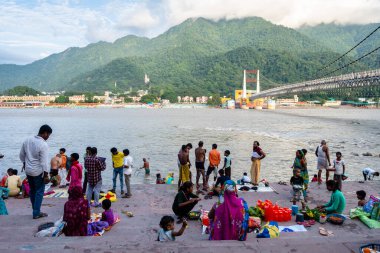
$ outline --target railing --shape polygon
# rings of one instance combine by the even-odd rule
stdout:
[[[337,76],[324,78],[286,85],[271,89],[262,91],[261,93],[255,94],[250,97],[251,100],[267,97],[275,97],[279,96],[299,94],[304,93],[309,93],[315,91],[319,91],[330,90],[340,88],[355,88],[375,86],[380,86],[380,69],[373,70],[353,73]]]

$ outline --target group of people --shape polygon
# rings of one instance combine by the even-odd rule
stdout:
[[[213,177],[213,181],[215,185],[219,172],[219,167],[222,161],[220,151],[216,148],[218,148],[217,144],[212,144],[212,147],[208,154],[208,158],[209,162],[207,170],[205,168],[207,150],[203,147],[204,145],[203,141],[199,141],[198,146],[195,150],[196,186],[197,191],[208,191],[209,185],[209,181],[211,174]],[[179,173],[178,188],[180,188],[181,184],[188,181],[192,181],[192,174],[190,170],[191,164],[189,156],[190,151],[193,147],[191,143],[182,146],[178,154],[178,161]],[[265,158],[266,154],[262,150],[258,141],[254,141],[251,159],[252,163],[251,170],[251,176],[252,184],[257,186],[260,180],[261,160]],[[232,162],[231,153],[229,149],[224,151],[223,165],[221,168],[225,176],[231,179],[232,171],[231,172]],[[200,179],[202,176],[202,187],[200,184]]]
[[[42,125],[37,135],[26,139],[21,147],[20,156],[27,177],[28,187],[28,193],[32,206],[33,220],[49,216],[41,211],[45,185],[50,182],[55,186],[68,187],[69,198],[64,207],[63,221],[67,224],[63,233],[70,236],[87,235],[91,231],[88,221],[91,217],[91,207],[100,207],[104,209],[101,220],[105,226],[112,226],[116,221],[117,215],[111,210],[111,202],[107,199],[100,203],[99,199],[102,186],[102,173],[106,168],[105,158],[97,156],[97,147],[87,147],[83,165],[79,161],[80,157],[78,153],[73,153],[67,158],[65,148],[60,149],[59,154],[49,160],[47,141],[52,133],[52,129],[47,125]],[[219,198],[208,214],[210,219],[210,240],[245,240],[248,227],[248,211],[247,203],[238,196],[235,182],[231,180],[232,166],[231,151],[224,150],[223,166],[220,152],[217,148],[217,144],[212,144],[212,148],[208,155],[209,164],[206,171],[205,166],[207,150],[203,148],[204,144],[201,140],[195,150],[196,179],[195,184],[197,191],[194,195],[194,186],[190,169],[191,165],[189,153],[192,148],[191,142],[182,146],[178,154],[179,179],[178,184],[179,189],[173,201],[172,209],[182,227],[178,232],[174,232],[174,219],[170,216],[164,216],[160,223],[161,228],[157,239],[161,241],[172,240],[183,233],[187,225],[186,219],[189,213],[201,200],[197,194],[209,191],[209,177],[213,176],[213,186],[211,191]],[[345,178],[346,166],[340,151],[336,153],[336,157],[331,164],[327,143],[323,140],[316,150],[318,174],[315,181],[322,183],[322,170],[326,170],[326,187],[332,194],[329,202],[316,208],[328,213],[342,213],[345,207],[345,198],[342,192],[342,182]],[[111,192],[116,193],[118,176],[120,183],[120,192],[123,198],[131,198],[130,178],[132,174],[133,160],[128,149],[119,152],[114,146],[110,151],[112,156],[113,174],[113,186]],[[290,181],[293,189],[293,205],[300,201],[304,209],[306,205],[309,180],[306,155],[307,150],[301,149],[297,151],[292,167],[293,173]],[[251,179],[245,172],[241,181],[257,186],[260,181],[261,160],[266,157],[258,141],[254,141],[251,158]],[[17,170],[9,169],[6,177],[1,180],[0,191],[1,195],[18,196],[23,188],[21,179],[17,174]],[[380,175],[376,171],[366,168],[363,172],[364,180]],[[144,165],[139,169],[144,169],[146,174],[150,173],[149,162],[144,158]],[[357,191],[359,204],[365,201],[365,192]],[[329,180],[329,175],[331,171],[335,172],[333,180]],[[0,211],[2,211],[2,206],[0,201]],[[126,192],[123,190],[125,182]],[[202,185],[199,183],[202,176]]]

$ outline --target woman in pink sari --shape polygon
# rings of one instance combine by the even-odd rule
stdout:
[[[248,218],[247,205],[243,199],[237,197],[236,190],[236,184],[231,180],[227,180],[224,185],[224,190],[219,202],[213,206],[209,213],[209,218],[211,222],[211,227],[210,240],[245,240],[248,227]]]

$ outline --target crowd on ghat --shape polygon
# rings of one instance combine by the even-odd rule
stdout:
[[[83,166],[80,162],[80,157],[78,153],[73,153],[67,156],[64,148],[60,149],[58,154],[50,160],[47,141],[53,130],[47,125],[43,125],[36,136],[28,137],[22,145],[19,156],[27,177],[23,181],[18,175],[18,171],[10,168],[0,182],[0,215],[8,214],[4,199],[11,197],[21,198],[29,196],[32,206],[32,219],[39,219],[49,215],[41,211],[45,188],[45,184],[49,183],[56,187],[64,188],[68,187],[68,200],[65,205],[63,219],[66,224],[64,230],[65,236],[80,236],[91,235],[94,228],[89,226],[88,221],[91,217],[91,207],[102,207],[104,211],[97,226],[110,227],[117,221],[118,217],[111,207],[111,202],[107,199],[100,202],[100,195],[102,187],[102,173],[106,168],[105,158],[98,156],[96,147],[87,147],[83,159]],[[217,201],[212,207],[208,214],[210,221],[210,240],[245,240],[247,231],[247,206],[244,200],[238,197],[237,190],[237,184],[231,179],[233,163],[230,150],[225,150],[223,160],[216,144],[212,144],[212,148],[208,153],[201,140],[195,150],[195,162],[196,174],[193,178],[190,168],[192,164],[189,157],[190,151],[193,147],[191,143],[182,146],[178,153],[178,191],[173,202],[172,209],[182,227],[178,232],[174,231],[175,221],[171,215],[162,217],[157,238],[160,241],[169,241],[182,234],[186,229],[189,212],[194,208],[201,199],[200,194],[217,197]],[[316,208],[327,213],[342,213],[345,208],[345,197],[342,191],[342,183],[346,178],[346,165],[340,152],[336,152],[336,158],[331,162],[329,149],[324,139],[315,151],[318,173],[310,180],[322,184],[322,172],[325,171],[325,180],[327,189],[331,192],[331,197],[329,202]],[[113,174],[113,187],[109,191],[115,194],[119,176],[121,198],[132,198],[131,183],[133,160],[128,149],[118,151],[115,147],[110,150],[112,156]],[[294,162],[292,166],[293,174],[290,180],[293,194],[292,201],[295,206],[300,201],[303,208],[307,207],[309,176],[306,156],[307,149],[301,149],[296,151]],[[250,176],[245,172],[238,181],[239,185],[250,185],[257,188],[260,182],[261,160],[267,157],[258,141],[254,141],[252,150]],[[371,180],[375,176],[379,176],[379,172],[367,168],[362,170],[364,180]],[[148,159],[144,158],[142,168],[147,176],[151,174]],[[365,192],[360,190],[357,194],[359,199],[359,205],[365,205]],[[160,174],[156,173],[156,184],[165,183]],[[330,172],[335,173],[330,181]],[[279,184],[288,184],[280,180]],[[193,179],[195,178],[195,194]],[[208,160],[208,165],[206,170],[206,160]]]

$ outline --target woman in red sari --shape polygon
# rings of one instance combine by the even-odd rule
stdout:
[[[88,221],[91,217],[90,208],[88,201],[84,199],[82,191],[82,187],[78,186],[74,186],[73,188],[69,189],[69,200],[65,203],[64,210],[63,221],[67,223],[63,231],[66,236],[87,236],[88,226]]]

